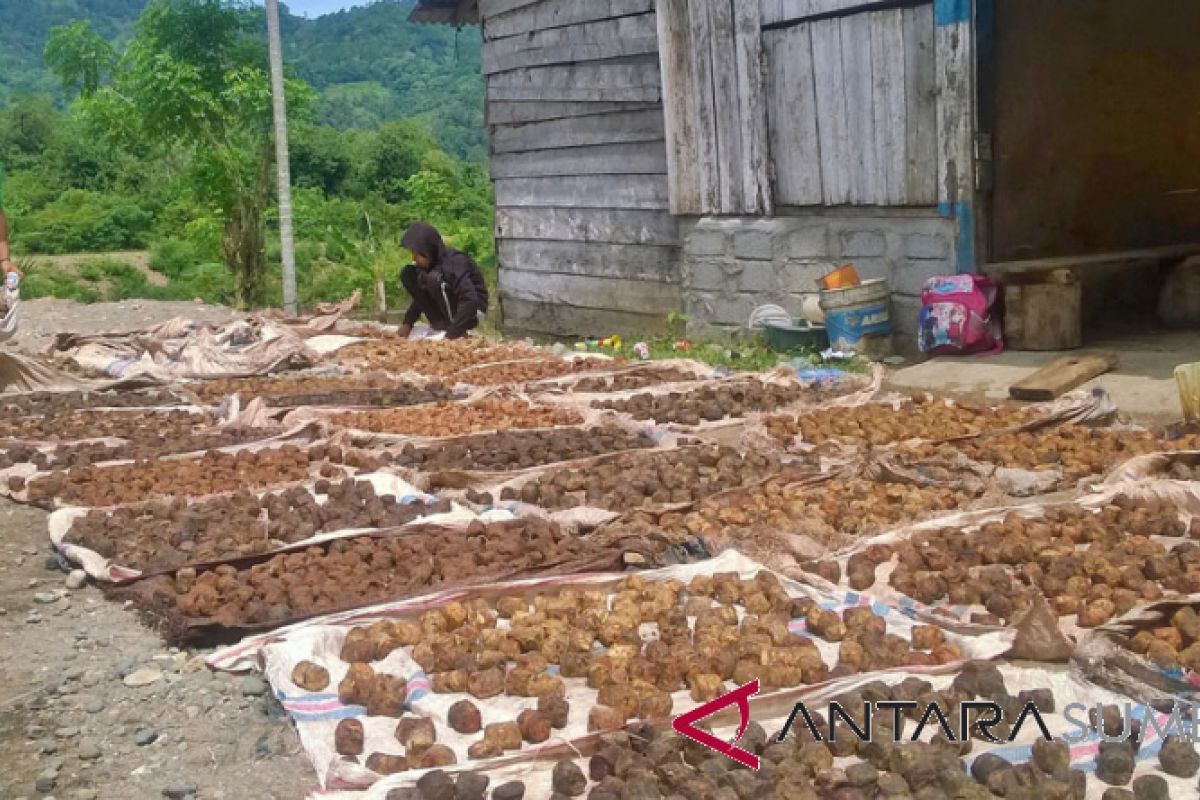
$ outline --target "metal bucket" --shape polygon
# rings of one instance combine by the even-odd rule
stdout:
[[[859,286],[833,290],[822,290],[820,305],[825,314],[825,323],[831,347],[844,352],[853,351],[871,357],[881,357],[889,354],[891,332],[889,302],[890,296],[887,281],[883,279],[866,280]]]

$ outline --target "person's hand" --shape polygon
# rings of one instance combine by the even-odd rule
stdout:
[[[0,267],[5,275],[10,272],[16,273],[19,277],[24,278],[23,272],[19,269],[15,263],[8,259],[6,259],[0,263]]]
[[[403,324],[398,327],[398,333],[399,337],[403,339],[407,339],[411,336],[412,330],[412,326]]]

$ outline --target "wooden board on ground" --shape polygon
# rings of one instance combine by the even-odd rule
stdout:
[[[1026,378],[1010,386],[1010,396],[1015,399],[1035,402],[1050,401],[1090,380],[1115,368],[1118,362],[1117,355],[1109,353],[1094,354],[1066,357],[1057,359]]]

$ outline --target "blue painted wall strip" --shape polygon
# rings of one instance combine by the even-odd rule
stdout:
[[[935,25],[940,26],[947,26],[969,21],[971,17],[971,0],[934,0],[934,7]]]
[[[958,228],[957,233],[957,271],[960,274],[976,272],[975,247],[975,233],[973,219],[973,207],[967,203],[959,203],[957,211]]]
[[[940,202],[937,207],[939,215],[948,219],[952,218],[956,220],[956,245],[955,252],[956,270],[958,274],[974,273],[976,269],[975,236],[973,217],[973,208],[970,203],[960,202],[956,203]]]

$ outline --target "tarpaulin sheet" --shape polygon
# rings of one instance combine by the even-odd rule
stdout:
[[[582,394],[550,392],[542,393],[537,399],[579,409],[583,411],[595,410],[610,402],[625,401],[640,395],[660,396],[675,393],[686,394],[712,388],[732,387],[757,382],[767,385],[785,387],[799,386],[804,394],[793,402],[765,412],[750,412],[740,417],[729,417],[714,421],[703,421],[696,425],[689,425],[677,422],[664,422],[660,423],[680,433],[709,433],[741,426],[766,414],[795,414],[809,408],[864,404],[876,394],[881,386],[883,374],[882,369],[875,369],[870,376],[842,373],[837,378],[809,380],[802,379],[793,367],[780,367],[765,373],[740,373],[724,377],[692,383],[665,385],[605,394]]]
[[[527,390],[532,393],[572,394],[581,402],[590,404],[594,400],[628,396],[650,389],[685,387],[701,382],[721,379],[729,376],[730,371],[723,368],[716,368],[695,360],[682,358],[655,361],[614,363],[608,371],[602,372],[570,375],[536,381],[529,384]],[[647,383],[642,389],[618,391],[610,389],[599,391],[582,391],[579,385],[585,382],[608,381],[618,380],[623,378],[642,379]],[[675,380],[650,380],[656,376],[671,375]]]
[[[322,443],[320,439],[313,438],[318,430],[315,426],[298,426],[278,435],[257,441],[210,450],[161,456],[157,461],[162,462],[200,459],[206,452],[235,453],[245,451],[255,452],[292,445],[306,449]],[[290,488],[305,481],[280,481],[273,484],[252,487],[263,490]],[[16,491],[9,489],[8,497],[18,502],[29,502],[28,487]],[[102,469],[135,463],[127,460],[93,465],[83,469]],[[354,473],[352,469],[341,464],[327,464],[340,476],[348,476]],[[308,480],[318,480],[321,463],[310,464]],[[54,508],[65,508],[67,504],[56,498],[52,504]],[[36,473],[31,477],[31,481],[53,473]],[[217,496],[214,494],[201,495],[188,495],[192,499]],[[150,500],[163,495],[144,496],[143,500]]]
[[[379,778],[364,767],[346,762],[334,750],[334,729],[341,718],[360,717],[366,733],[366,752],[396,752],[395,719],[366,716],[362,707],[341,704],[335,689],[350,667],[340,659],[340,648],[350,628],[383,619],[415,621],[423,611],[475,596],[499,596],[516,593],[549,593],[566,588],[612,592],[625,574],[600,574],[567,576],[490,585],[461,592],[433,594],[402,603],[388,604],[314,620],[290,629],[247,640],[210,656],[209,664],[217,669],[240,670],[261,665],[275,692],[296,723],[303,744],[324,788],[365,787]],[[438,732],[437,741],[454,749],[460,765],[467,762],[467,748],[475,738],[456,734],[447,723],[448,707],[469,695],[432,693],[430,679],[411,658],[411,648],[401,648],[373,665],[376,671],[406,677],[409,689],[408,711],[432,719]],[[681,580],[685,583],[695,576],[731,571],[748,580],[765,568],[733,551],[703,563],[642,573],[647,581]],[[885,619],[889,632],[903,636],[910,635],[913,621],[863,597],[828,596],[783,578],[784,589],[794,597],[808,597],[832,610],[866,606]],[[587,736],[587,711],[595,704],[596,692],[581,679],[565,679],[571,710],[566,728],[556,734],[560,742]],[[985,631],[973,636],[949,632],[946,638],[959,646],[966,659],[995,657],[1007,649],[1012,639],[1008,632]],[[537,700],[503,695],[485,700],[472,700],[481,710],[484,724],[514,720],[522,709],[535,707]],[[319,693],[307,692],[290,681],[294,666],[305,659],[324,666],[330,673],[330,689]],[[831,669],[837,662],[838,645],[816,638],[814,643]],[[686,690],[673,694],[675,714],[696,706]],[[919,670],[924,674],[950,673],[960,666],[961,662]],[[793,633],[804,633],[804,620],[792,620]],[[653,637],[652,625],[644,625],[643,638]],[[522,752],[536,753],[540,747],[526,745]]]
[[[120,555],[108,558],[84,546],[71,541],[71,528],[75,521],[98,509],[64,507],[51,513],[47,522],[51,542],[64,556],[81,567],[92,577],[101,581],[118,583],[135,579],[143,574],[140,570],[122,565]],[[354,476],[355,480],[369,482],[379,497],[392,496],[402,505],[413,503],[431,503],[436,499],[418,490],[397,476],[384,473],[373,473]],[[368,527],[324,532],[300,541],[288,543],[277,541],[266,553],[280,552],[339,538],[347,538],[363,534],[377,529]],[[453,514],[426,515],[413,520],[429,524],[475,519],[477,515],[455,506]],[[325,504],[327,496],[317,494],[312,483],[301,487],[313,495],[317,504]],[[279,492],[255,492],[260,497]],[[103,511],[113,513],[122,507],[114,507]],[[270,520],[263,518],[264,527]]]
[[[311,407],[295,409],[282,419],[286,425],[318,420],[347,435],[352,442],[362,447],[376,447],[399,444],[432,445],[461,436],[499,432],[501,428],[456,431],[446,436],[431,436],[419,433],[407,433],[399,431],[379,432],[353,427],[355,419],[339,420],[335,417],[346,415],[386,413],[386,410],[348,407]],[[457,405],[469,406],[485,399],[509,400],[533,408],[564,412],[575,415],[574,422],[548,427],[520,428],[524,430],[545,430],[595,425],[614,417],[613,412],[582,411],[538,404],[522,393],[508,387],[479,389],[459,401],[447,401]],[[433,409],[438,403],[397,408],[400,413],[415,413],[425,409]],[[496,420],[497,427],[506,424],[501,420]]]
[[[1074,500],[1014,505],[948,514],[916,524],[900,527],[858,543],[833,557],[841,568],[842,578],[837,586],[804,569],[789,570],[791,576],[826,591],[848,590],[847,564],[851,556],[864,552],[873,545],[892,545],[919,540],[930,533],[945,530],[968,532],[977,530],[985,524],[1001,522],[1012,514],[1027,519],[1041,519],[1051,509],[1075,507],[1098,513],[1116,498],[1125,497],[1151,509],[1175,511],[1186,528],[1200,512],[1200,483],[1185,484],[1171,481],[1146,481],[1137,483],[1114,485]],[[898,555],[893,555],[889,560],[877,566],[875,584],[862,590],[916,618],[966,621],[974,613],[986,613],[983,606],[964,606],[942,603],[927,605],[897,591],[890,584],[889,579],[898,564]],[[1060,628],[1069,635],[1081,636],[1085,631],[1077,626],[1075,615],[1060,618]],[[1187,540],[1158,537],[1168,549]]]
[[[310,366],[320,358],[293,327],[260,317],[234,321],[218,328],[180,318],[148,330],[122,334],[93,335],[59,334],[52,348],[56,357],[72,362],[89,373],[122,379],[145,377],[166,381],[183,378],[235,377],[265,374],[279,369]]]
[[[1079,729],[1073,720],[1086,716],[1075,707],[1070,721],[1063,712],[1069,704],[1093,709],[1098,705],[1123,706],[1130,701],[1122,695],[1096,685],[1074,671],[1063,668],[1033,668],[1000,663],[999,668],[1009,694],[1039,689],[1050,690],[1056,702],[1055,711],[1042,716],[1052,737],[1079,736]],[[480,771],[490,779],[490,789],[512,780],[525,783],[527,798],[546,798],[552,795],[552,772],[559,759],[575,759],[586,776],[589,757],[604,747],[597,734],[567,743],[550,742],[539,753],[447,768],[452,773],[470,770]],[[891,686],[913,676],[928,681],[936,692],[948,688],[954,677],[950,675],[906,674],[867,675],[857,681],[790,693],[772,699],[752,698],[750,705],[750,719],[763,726],[769,737],[781,730],[796,701],[804,701],[809,709],[824,711],[824,704],[847,691],[877,679]],[[1146,722],[1146,708],[1132,704],[1130,715],[1143,721],[1143,733],[1133,776],[1158,775],[1166,780],[1170,798],[1195,797],[1195,778],[1178,778],[1165,774],[1157,767],[1162,738],[1156,728]],[[1011,743],[992,744],[976,736],[970,754],[963,759],[967,767],[982,754],[991,753],[1017,765],[1032,761],[1032,745],[1041,735],[1036,725],[1029,720]],[[425,770],[384,777],[366,790],[317,790],[310,796],[324,800],[386,800],[393,789],[413,786]],[[1084,800],[1100,800],[1110,787],[1094,775],[1098,741],[1090,737],[1069,747],[1070,766],[1087,774]],[[721,740],[734,741],[737,737],[737,724],[718,718],[712,730]],[[856,757],[835,758],[833,767],[843,769],[863,759]],[[940,728],[933,724],[926,726],[920,741],[928,741]],[[1166,715],[1158,714],[1154,719],[1161,727],[1166,725]],[[909,722],[905,731],[915,731],[915,723]],[[590,781],[584,795],[596,784]]]
[[[770,443],[789,452],[805,453],[832,447],[837,450],[890,449],[927,443],[949,443],[983,436],[1035,429],[1049,425],[1068,424],[1100,425],[1114,422],[1117,417],[1117,410],[1110,397],[1101,389],[1069,393],[1052,402],[1024,407],[1022,411],[1034,417],[1023,424],[983,430],[973,434],[924,439],[914,436],[878,444],[853,441],[839,441],[834,434],[831,441],[818,444],[803,441],[799,434],[786,442],[780,442],[767,431],[762,421],[769,417],[788,416],[780,413],[758,415],[756,423],[748,427],[747,435],[757,442]],[[911,399],[898,395],[874,396],[865,392],[846,399],[839,407],[862,407],[873,403],[886,408],[898,410]],[[955,406],[954,401],[934,398],[931,402]],[[802,410],[790,416],[804,417]]]
[[[1122,692],[1142,702],[1156,702],[1171,700],[1192,704],[1200,700],[1200,673],[1186,665],[1162,666],[1145,655],[1136,653],[1127,646],[1129,640],[1138,632],[1170,627],[1172,616],[1182,608],[1200,609],[1200,594],[1165,599],[1136,608],[1120,618],[1086,633],[1080,640],[1073,657],[1084,673],[1096,682]]]
[[[623,456],[642,453],[648,457],[681,447],[679,438],[668,428],[636,422],[626,416],[607,415],[598,426],[615,426],[627,432],[646,436],[650,447],[623,450],[592,457],[555,462],[523,469],[506,471],[460,470],[429,471],[418,468],[392,467],[421,488],[458,499],[465,499],[468,490],[492,495],[494,506],[511,510],[519,516],[535,515],[545,517],[573,529],[590,529],[619,516],[618,512],[581,503],[573,508],[549,509],[500,498],[505,489],[517,490],[551,472],[564,469],[581,470],[603,465]],[[498,434],[494,432],[421,442],[420,448],[444,448],[466,439],[486,438]],[[585,429],[591,426],[581,425],[576,427]]]

